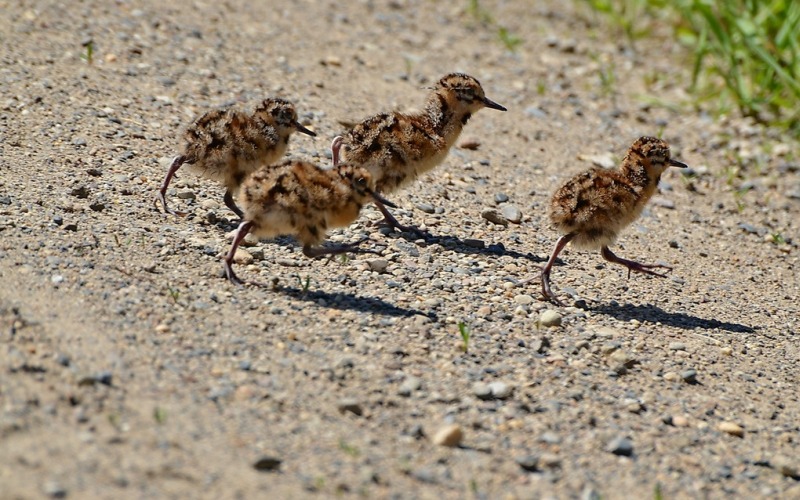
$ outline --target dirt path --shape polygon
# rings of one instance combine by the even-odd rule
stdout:
[[[258,2],[126,3],[83,2],[72,6],[0,0],[0,316],[0,498],[141,498],[145,497],[284,498],[346,496],[409,498],[653,498],[784,497],[800,497],[798,370],[798,143],[734,117],[716,122],[688,106],[678,47],[643,40],[634,52],[586,12],[551,1],[481,3],[496,24],[480,24],[461,2],[292,2],[277,7]],[[318,138],[292,137],[289,154],[328,165],[330,140],[348,123],[383,109],[406,109],[421,105],[428,85],[450,70],[471,73],[508,112],[479,111],[461,136],[478,149],[454,148],[444,165],[396,199],[400,221],[424,225],[436,238],[421,242],[374,228],[380,213],[368,207],[355,225],[330,237],[345,242],[364,234],[383,255],[330,262],[310,261],[286,238],[245,248],[255,260],[236,269],[245,277],[279,282],[279,289],[235,288],[222,279],[220,257],[235,226],[218,186],[186,173],[174,182],[170,203],[191,213],[187,218],[166,217],[151,202],[186,123],[207,108],[233,102],[246,106],[275,93],[292,100]],[[620,255],[675,267],[669,279],[631,277],[594,254],[567,249],[553,272],[554,287],[575,307],[557,308],[540,301],[537,285],[519,286],[548,256],[558,235],[546,225],[546,203],[557,183],[596,162],[617,161],[637,136],[661,134],[693,171],[666,175],[656,198],[614,248]],[[493,225],[480,214],[504,198],[522,212],[521,224]],[[435,445],[436,433],[455,424],[464,435],[458,448]],[[522,41],[509,53],[496,32],[501,24]],[[548,329],[538,321],[545,310],[555,310],[562,324]],[[652,97],[683,105],[680,112],[647,104]],[[466,354],[458,326],[462,321],[471,333]],[[88,39],[93,41],[92,65],[82,59]]]

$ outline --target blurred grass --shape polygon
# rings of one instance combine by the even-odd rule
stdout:
[[[800,134],[800,0],[583,0],[596,11],[604,15],[621,28],[631,43],[649,35],[656,23],[668,23],[678,40],[692,52],[692,80],[689,89],[699,102],[712,102],[719,113],[734,106],[743,114],[772,125],[780,125]]]

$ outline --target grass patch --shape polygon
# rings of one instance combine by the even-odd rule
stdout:
[[[793,0],[584,0],[591,8],[605,16],[625,33],[631,43],[649,34],[656,23],[668,23],[677,39],[692,52],[692,77],[689,90],[698,102],[710,102],[719,114],[730,108],[737,108],[742,115],[755,118],[759,122],[782,126],[800,133],[800,36],[800,2]]]
[[[469,328],[463,321],[458,323],[458,327],[460,335],[462,339],[462,349],[464,353],[467,353],[469,348],[469,343],[471,335]]]
[[[510,52],[515,52],[523,41],[520,37],[510,31],[507,27],[497,23],[494,17],[489,10],[480,5],[480,0],[467,0],[466,12],[469,17],[482,26],[491,28],[496,30],[497,37],[501,44]]]

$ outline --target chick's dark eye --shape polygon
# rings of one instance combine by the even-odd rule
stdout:
[[[366,178],[362,177],[359,177],[356,181],[356,183],[360,186],[366,186],[366,182],[367,184]]]

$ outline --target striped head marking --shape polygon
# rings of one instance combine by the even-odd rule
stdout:
[[[670,148],[667,142],[661,139],[653,137],[643,136],[636,140],[630,149],[630,154],[638,155],[642,158],[647,160],[651,166],[661,171],[670,166],[682,168],[686,168],[687,165],[671,158]]]
[[[474,109],[485,107],[502,111],[506,111],[505,107],[487,98],[481,84],[472,76],[461,73],[451,73],[441,78],[434,87],[435,92],[442,90],[453,93],[457,100],[465,105]]]
[[[297,113],[295,107],[290,101],[280,98],[267,98],[258,105],[255,111],[255,115],[264,114],[268,116],[277,128],[296,130],[311,136],[317,136],[314,132],[306,128],[299,123]]]

